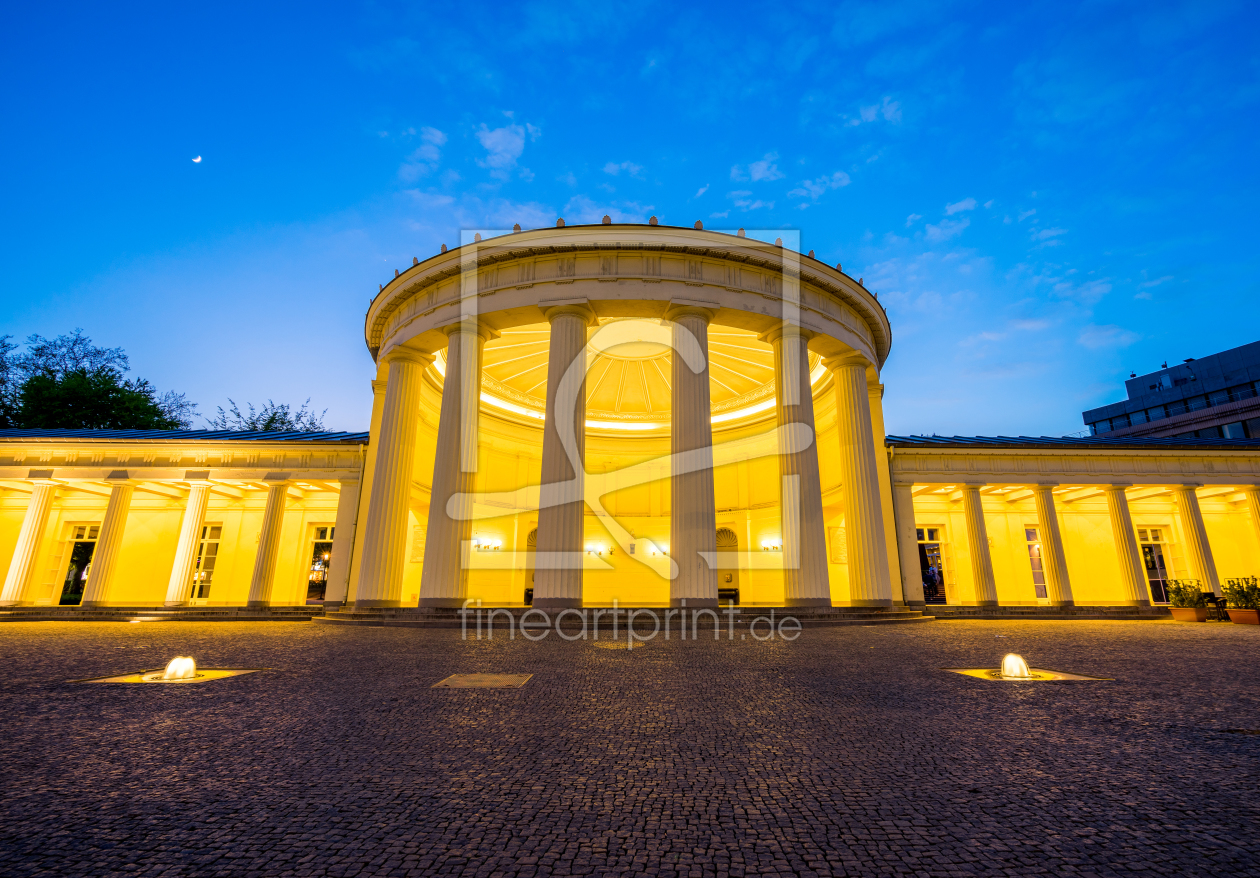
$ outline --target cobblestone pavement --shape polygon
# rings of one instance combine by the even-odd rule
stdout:
[[[806,630],[796,642],[654,642],[630,653],[557,640],[462,642],[457,631],[349,628],[301,623],[11,623],[0,626],[0,875],[288,876],[497,875],[1260,875],[1260,735],[1225,730],[1260,730],[1260,628],[1162,622],[972,622]],[[65,681],[159,666],[178,652],[209,666],[268,666],[272,671],[193,685],[101,685]],[[995,666],[1006,651],[1020,652],[1035,666],[1117,678],[1115,682],[1008,684],[941,672],[941,666]],[[458,672],[533,673],[521,690],[430,689],[432,683]]]

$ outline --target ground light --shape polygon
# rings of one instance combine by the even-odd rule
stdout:
[[[1021,655],[1010,653],[1003,658],[1000,669],[980,668],[943,668],[943,670],[983,679],[1010,682],[1092,681],[1110,681],[1114,679],[1076,674],[1040,668],[1031,668]]]
[[[262,668],[198,668],[194,659],[189,656],[175,656],[163,669],[150,669],[128,674],[86,679],[70,682],[101,683],[134,683],[185,684],[205,682],[212,680],[247,674],[268,669]]]

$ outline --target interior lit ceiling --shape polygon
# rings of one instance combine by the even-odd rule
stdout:
[[[647,318],[601,319],[598,330],[592,330],[588,345],[587,398],[587,429],[627,431],[668,431],[670,424],[672,355],[668,344],[670,324]],[[774,406],[774,363],[772,347],[749,331],[714,324],[709,330],[710,390],[714,425],[727,424],[770,416]],[[481,401],[493,409],[541,421],[544,417],[548,372],[549,324],[543,323],[507,329],[498,337],[485,344]],[[815,384],[823,371],[817,355],[810,354],[811,379]],[[439,374],[445,375],[444,351],[434,365]]]

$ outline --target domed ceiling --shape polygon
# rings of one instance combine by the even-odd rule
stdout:
[[[651,318],[602,319],[588,346],[587,397],[587,429],[626,431],[669,431],[671,395],[671,351],[668,344],[670,325]],[[772,346],[758,340],[753,332],[713,324],[709,332],[711,402],[714,426],[771,415],[774,407],[774,362]],[[550,326],[542,323],[507,330],[484,346],[482,401],[495,408],[539,420],[544,419]],[[811,382],[816,382],[823,371],[817,355],[810,354]],[[434,365],[441,374],[445,373],[444,351]]]

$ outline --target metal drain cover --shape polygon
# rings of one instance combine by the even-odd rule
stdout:
[[[434,684],[431,688],[520,688],[534,675],[530,674],[500,674],[473,673],[469,674],[454,674]]]

